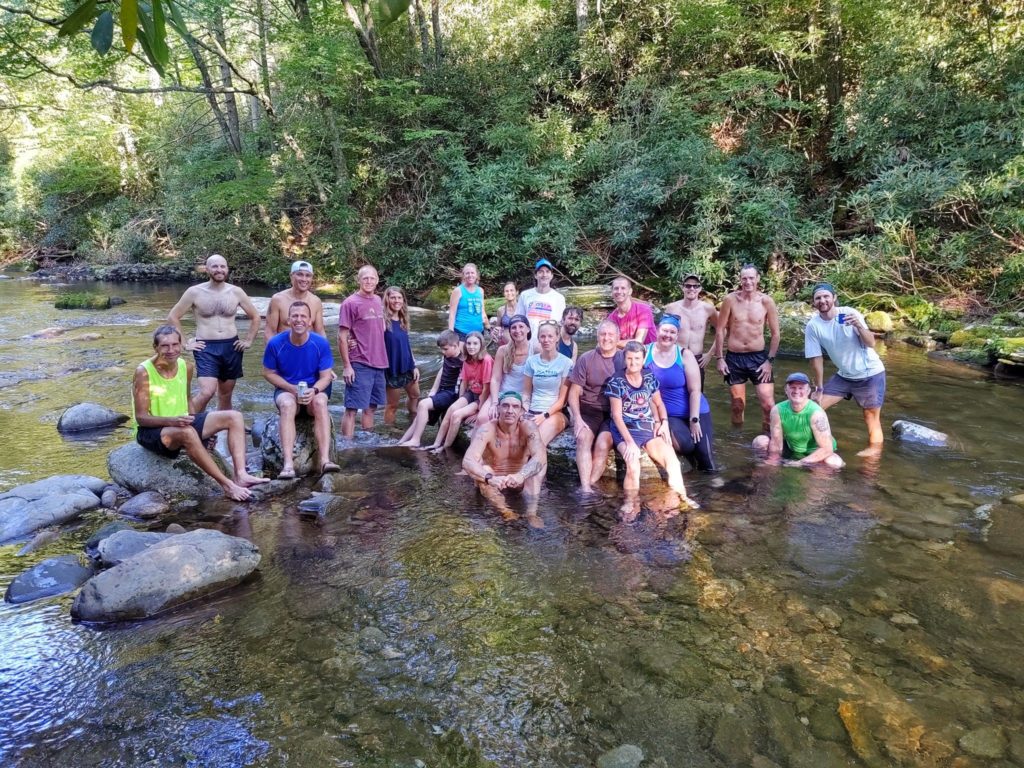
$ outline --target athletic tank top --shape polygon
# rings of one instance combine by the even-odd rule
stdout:
[[[662,398],[668,416],[685,419],[689,417],[689,391],[687,385],[681,349],[677,346],[675,359],[669,367],[662,367],[655,360],[653,355],[654,343],[647,346],[647,355],[645,359],[645,367],[658,379]],[[700,408],[700,413],[706,413],[710,411],[710,407],[705,397],[701,393]]]
[[[454,328],[457,332],[466,333],[476,331],[483,332],[484,328],[483,315],[482,290],[478,285],[473,292],[468,291],[464,285],[460,284],[459,288],[461,293],[457,307]]]
[[[571,342],[568,344],[564,344],[560,336],[557,345],[557,352],[567,358],[572,359],[573,346]]]
[[[525,375],[525,361],[520,364],[513,364],[512,368],[507,372],[505,372],[501,380],[500,392],[514,391],[518,393],[522,393]]]
[[[811,401],[798,413],[793,411],[789,400],[781,402],[778,406],[787,458],[802,459],[817,449],[817,442],[814,437],[811,422],[812,417],[823,410],[817,403]],[[833,449],[837,445],[833,437]]]
[[[174,417],[188,414],[188,397],[187,364],[179,358],[177,362],[177,371],[173,378],[167,379],[160,375],[151,360],[147,359],[142,365],[147,373],[149,381],[150,415],[158,417]],[[132,434],[134,435],[137,428],[135,421],[134,396],[132,396]]]

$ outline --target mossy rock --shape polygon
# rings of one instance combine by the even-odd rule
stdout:
[[[438,285],[430,288],[422,296],[420,300],[421,306],[431,309],[447,309],[450,301],[452,286],[448,285]]]
[[[980,366],[989,366],[993,361],[987,349],[960,347],[958,348],[946,350],[943,354],[950,359],[963,363]]]
[[[111,297],[97,294],[85,293],[69,293],[59,297],[55,303],[55,308],[60,309],[108,309],[112,306]]]
[[[977,340],[977,338],[972,330],[960,329],[952,333],[947,340],[948,345],[955,348],[962,347],[966,347]]]
[[[1024,337],[1017,337],[1013,338],[1003,338],[994,340],[990,346],[996,357],[1010,359],[1015,362],[1019,359],[1024,358]]]
[[[876,333],[891,333],[894,329],[894,324],[890,315],[886,312],[878,310],[868,313],[865,317],[865,321],[869,329]]]

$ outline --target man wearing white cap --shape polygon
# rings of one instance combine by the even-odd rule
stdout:
[[[312,313],[312,331],[322,336],[326,336],[325,331],[323,307],[321,300],[310,290],[313,283],[313,268],[309,261],[297,260],[291,264],[290,275],[291,287],[272,296],[267,313],[266,324],[266,335],[268,339],[288,328],[289,309],[294,302],[302,302],[308,305]]]

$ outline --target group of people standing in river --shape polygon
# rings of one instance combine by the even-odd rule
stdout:
[[[596,328],[596,347],[580,355],[575,337],[584,315],[552,287],[554,264],[542,258],[534,266],[535,286],[518,294],[514,283],[504,285],[502,308],[489,319],[476,265],[466,264],[450,298],[448,328],[436,338],[443,362],[428,394],[420,398],[420,374],[409,340],[409,309],[402,288],[391,286],[378,296],[378,272],[369,264],[358,269],[358,290],[343,301],[339,312],[338,343],[344,389],[343,436],[353,436],[357,415],[364,430],[373,429],[377,407],[384,406],[384,424],[393,424],[404,392],[412,420],[399,445],[417,449],[427,426],[440,423],[430,450],[450,448],[464,424],[475,426],[462,466],[484,494],[509,515],[503,492],[521,488],[534,500],[546,473],[548,443],[571,426],[581,490],[592,491],[614,449],[624,460],[627,505],[639,487],[642,452],[663,469],[682,509],[698,506],[686,493],[679,456],[701,471],[715,471],[710,410],[704,391],[706,369],[713,358],[730,391],[733,425],[743,424],[747,382],[754,384],[765,433],[753,441],[767,461],[842,466],[824,410],[841,399],[854,397],[863,410],[869,436],[868,454],[881,451],[880,411],[885,390],[885,373],[862,315],[849,307],[837,307],[835,288],[824,282],[813,289],[814,316],[806,327],[805,350],[815,380],[798,371],[786,379],[784,402],[774,403],[774,364],[780,341],[778,311],[772,298],[758,289],[759,271],[748,263],[739,272],[739,289],[727,295],[719,309],[701,295],[701,278],[694,273],[683,278],[683,298],[666,306],[656,323],[652,306],[632,298],[632,281],[622,275],[611,282],[614,308]],[[260,333],[261,316],[243,290],[227,282],[227,262],[216,253],[206,261],[208,281],[188,289],[153,336],[155,355],[136,370],[133,402],[138,443],[162,455],[176,456],[182,449],[234,499],[248,499],[250,487],[266,480],[245,471],[244,423],[230,403],[235,382],[242,374],[241,357]],[[329,400],[335,378],[332,345],[327,341],[322,302],[312,293],[313,265],[301,260],[291,264],[291,287],[272,296],[267,315],[263,375],[274,388],[284,462],[279,478],[294,477],[295,416],[304,411],[312,417],[322,473],[340,470],[330,457]],[[204,444],[226,428],[235,477],[224,476],[210,457]],[[191,309],[196,319],[196,336],[185,341],[180,321]],[[249,334],[240,340],[234,323],[239,307],[250,319]],[[828,354],[840,370],[824,384],[823,354]],[[216,393],[219,410],[206,415],[203,410]],[[198,393],[190,397],[193,373],[198,374]],[[180,360],[182,351],[193,351],[195,363]],[[708,328],[716,330],[706,349]]]

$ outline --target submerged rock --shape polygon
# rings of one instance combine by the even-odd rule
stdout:
[[[82,564],[78,555],[65,555],[45,560],[18,575],[9,585],[5,594],[5,601],[16,604],[70,592],[86,582],[94,573],[93,569]]]
[[[324,460],[319,457],[314,434],[312,418],[301,416],[296,419],[296,438],[294,450],[294,467],[297,475],[302,476],[319,473],[319,469]],[[275,477],[283,465],[283,455],[280,443],[279,416],[275,413],[268,418],[263,433],[260,447],[264,471]],[[330,452],[329,461],[336,462],[337,454],[335,443],[334,420],[331,418]]]
[[[122,521],[114,521],[104,525],[94,532],[86,542],[84,547],[86,555],[94,560],[99,558],[98,547],[101,542],[119,531],[126,530],[134,530],[130,525]]]
[[[629,744],[625,744],[602,754],[597,761],[598,768],[638,768],[644,760],[644,756],[643,752],[639,747]]]
[[[986,726],[972,730],[960,737],[959,746],[969,754],[976,757],[996,759],[1002,757],[1008,747],[1008,739],[1000,726]]]
[[[175,459],[165,458],[145,449],[134,441],[112,451],[108,457],[108,470],[114,482],[136,493],[153,490],[171,497],[203,498],[222,494],[222,488],[208,476],[183,452]],[[221,466],[223,471],[227,471],[216,454],[210,454]]]
[[[155,491],[146,491],[126,501],[118,510],[120,514],[132,517],[146,519],[154,518],[164,514],[169,510],[169,504],[162,494]]]
[[[911,442],[936,447],[942,447],[948,445],[948,435],[916,423],[904,420],[898,420],[892,423],[892,433],[895,438],[907,442]]]
[[[72,616],[81,621],[110,622],[147,618],[238,584],[256,569],[260,561],[259,549],[249,541],[213,530],[202,529],[170,537],[90,579],[76,598],[71,609]]]
[[[868,312],[865,316],[865,323],[872,332],[877,333],[886,334],[891,333],[894,329],[894,324],[892,318],[886,311],[879,311]]]
[[[60,537],[60,530],[45,530],[38,533],[16,553],[18,557],[24,556],[44,547]]]
[[[127,421],[129,417],[106,407],[95,403],[86,402],[74,405],[65,410],[58,420],[57,427],[58,432],[65,433],[71,433],[102,429],[117,426]]]

